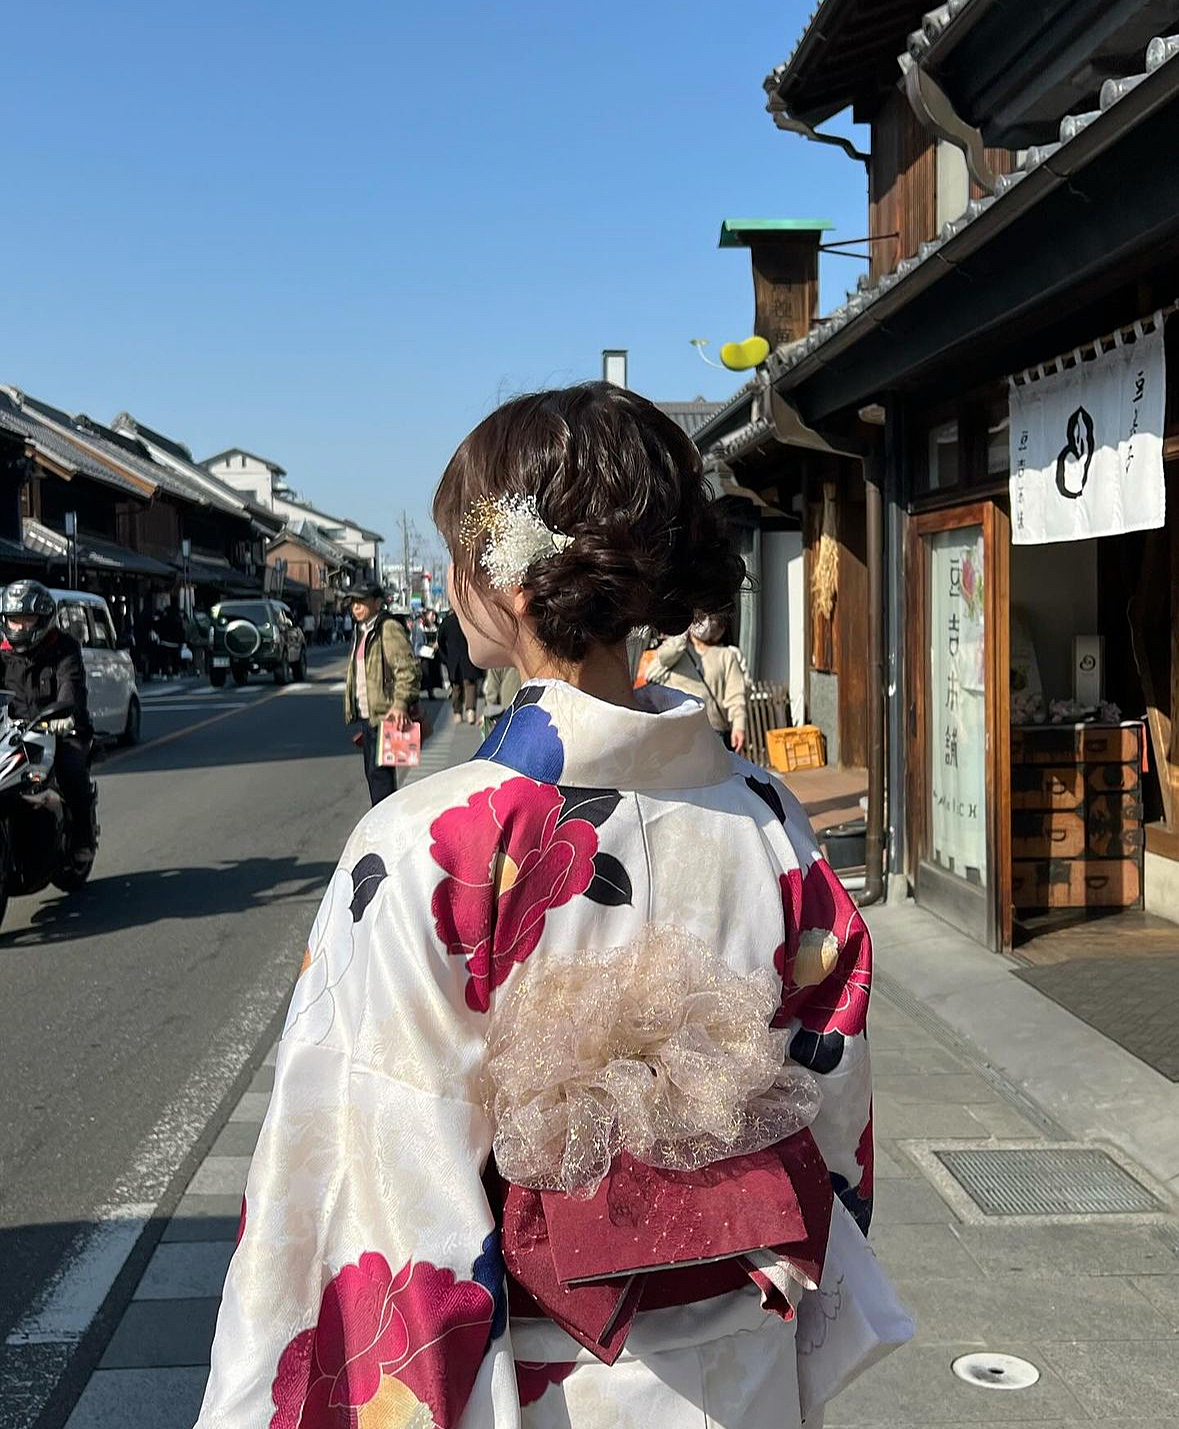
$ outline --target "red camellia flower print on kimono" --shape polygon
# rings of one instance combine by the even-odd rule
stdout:
[[[774,964],[783,981],[783,1001],[774,1022],[781,1027],[797,1016],[803,1028],[816,1033],[838,1032],[851,1037],[864,1031],[869,998],[871,949],[869,932],[855,904],[825,861],[816,861],[804,876],[796,869],[780,876],[787,937],[774,953]]]
[[[317,1325],[292,1339],[280,1358],[271,1392],[275,1410],[269,1429],[452,1429],[468,1397],[487,1344],[494,1308],[493,1298],[483,1286],[425,1262],[407,1263],[395,1276],[383,1254],[368,1252],[341,1269],[323,1291]]]
[[[448,876],[434,890],[431,907],[437,931],[451,955],[466,957],[469,976],[465,1000],[474,1010],[487,1011],[492,988],[502,984],[515,964],[526,960],[540,941],[547,912],[586,892],[594,878],[598,839],[594,824],[584,817],[562,817],[566,801],[559,788],[520,777],[472,795],[464,806],[445,811],[431,825],[431,855]]]

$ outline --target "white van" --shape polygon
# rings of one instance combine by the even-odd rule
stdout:
[[[59,628],[76,638],[81,646],[86,679],[89,711],[97,736],[106,739],[114,738],[125,744],[137,743],[140,734],[141,710],[133,661],[129,652],[119,648],[111,616],[104,598],[97,594],[75,590],[53,589],[51,593],[57,602]]]

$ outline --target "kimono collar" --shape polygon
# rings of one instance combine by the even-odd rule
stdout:
[[[647,685],[635,692],[640,708],[634,711],[597,699],[560,680],[535,680],[525,683],[473,758],[497,762],[544,783],[594,788],[631,789],[687,789],[719,784],[733,773],[731,758],[708,722],[702,703],[693,697],[665,687]]]

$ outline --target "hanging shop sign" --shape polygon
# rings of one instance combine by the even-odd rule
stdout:
[[[1010,378],[1011,487],[1012,543],[1037,544],[1084,539],[1164,526],[1165,514],[1163,448],[1165,366],[1162,313],[1096,344],[1091,356],[1081,349]]]

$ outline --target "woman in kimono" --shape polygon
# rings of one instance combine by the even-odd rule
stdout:
[[[452,553],[452,599],[480,666],[516,666],[525,683],[474,759],[408,787],[367,814],[349,840],[313,926],[276,1060],[274,1093],[253,1160],[198,1429],[683,1429],[700,1425],[784,1429],[819,1420],[824,1401],[912,1330],[865,1243],[872,1193],[871,1084],[865,1031],[871,954],[865,923],[819,854],[801,807],[775,779],[722,747],[697,701],[666,688],[632,689],[625,639],[639,625],[675,632],[730,605],[744,571],[723,535],[693,443],[653,405],[629,391],[597,383],[515,399],[484,420],[457,449],[440,482],[433,512]]]

